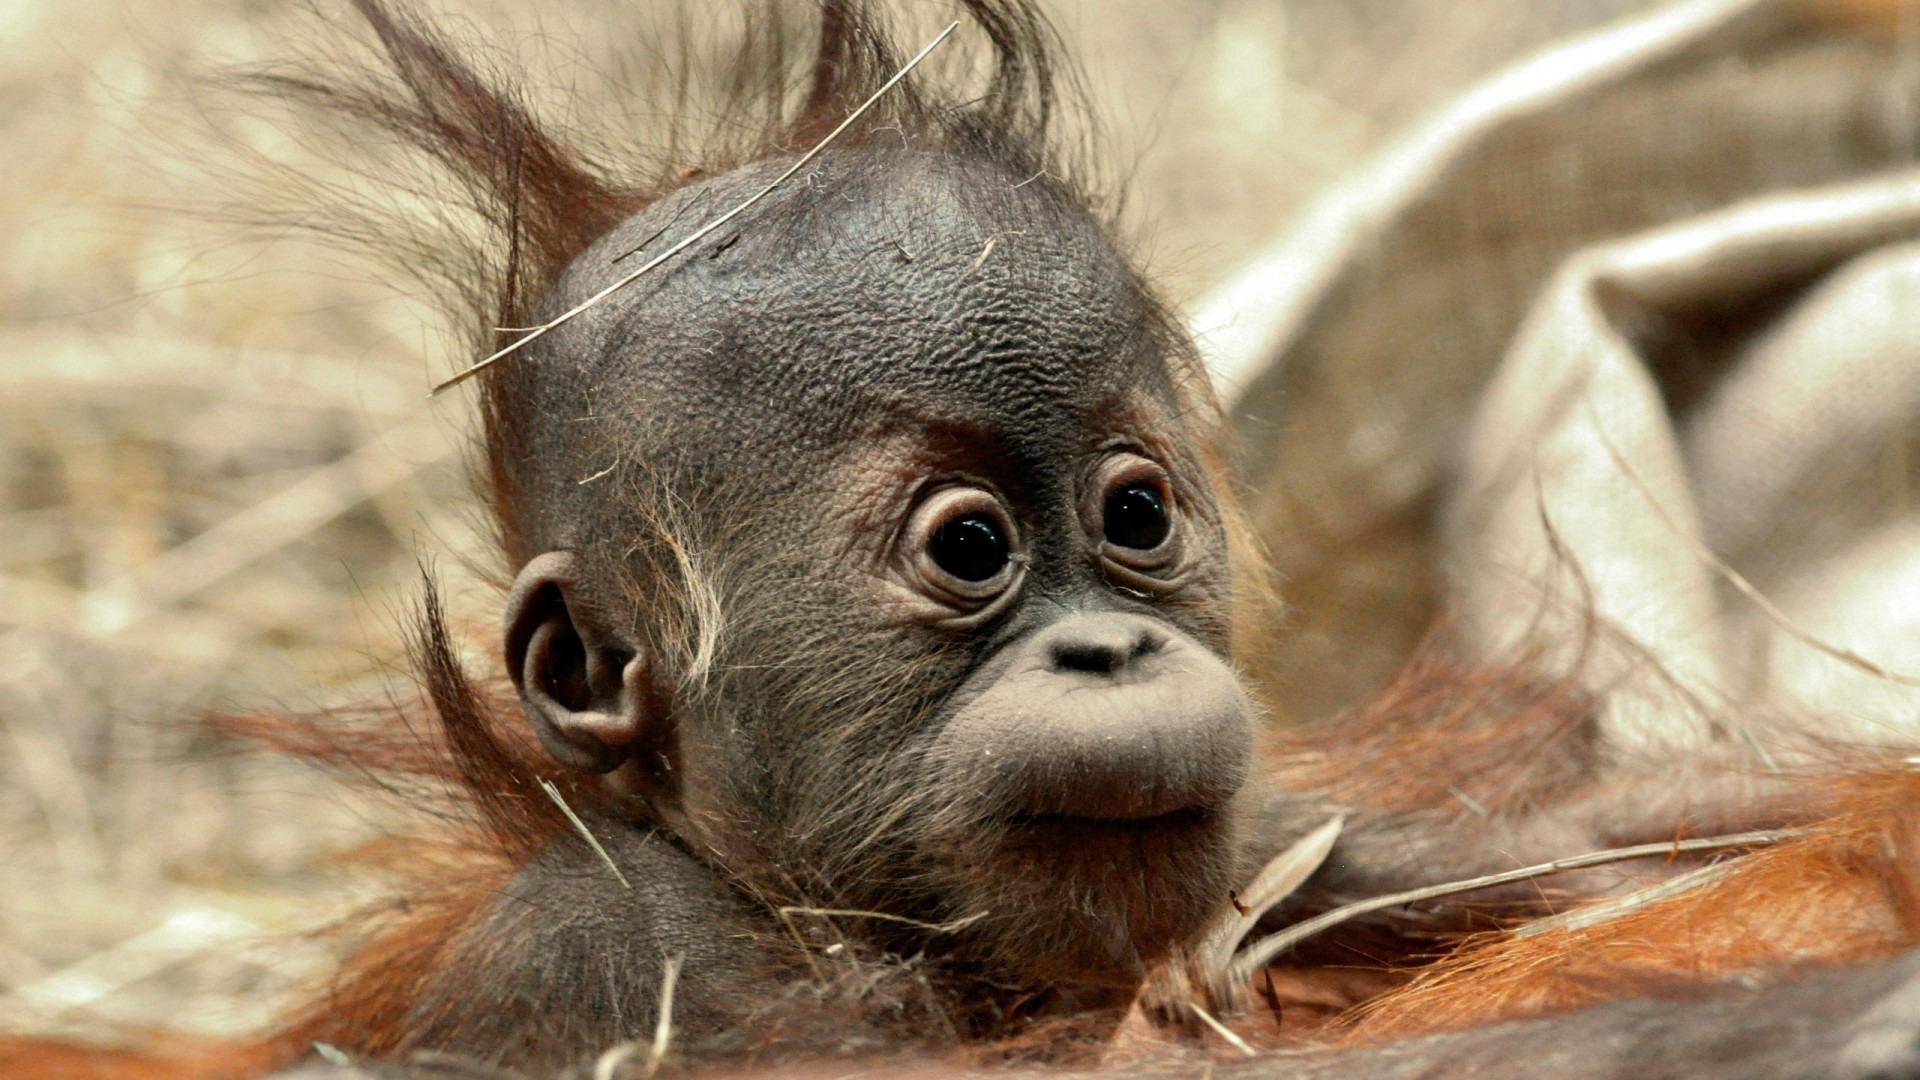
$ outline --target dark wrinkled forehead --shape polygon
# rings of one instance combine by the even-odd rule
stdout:
[[[829,154],[751,209],[549,339],[540,356],[544,379],[572,384],[599,416],[629,411],[682,453],[697,452],[722,461],[763,441],[794,452],[840,444],[855,432],[902,421],[990,428],[997,439],[1044,456],[1083,418],[1129,387],[1165,385],[1155,310],[1096,220],[1046,176],[1013,177],[991,162],[895,151]],[[577,303],[767,185],[788,163],[776,160],[686,188],[636,216],[576,262],[551,300],[549,312]]]

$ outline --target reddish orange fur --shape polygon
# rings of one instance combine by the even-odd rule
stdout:
[[[288,1061],[300,1055],[315,1042],[327,1043],[359,1056],[379,1058],[400,1050],[419,1018],[416,1007],[429,979],[449,965],[449,949],[467,929],[483,917],[519,866],[479,844],[451,856],[444,851],[429,853],[422,844],[418,854],[440,861],[435,880],[407,893],[393,908],[387,921],[352,957],[326,993],[272,1041],[290,1050]]]
[[[1367,1042],[1565,1011],[1629,997],[1697,994],[1732,979],[1769,980],[1806,967],[1870,961],[1920,946],[1920,770],[1896,759],[1838,752],[1825,770],[1798,778],[1752,813],[1810,823],[1801,837],[1735,857],[1734,867],[1719,880],[1588,929],[1518,938],[1506,932],[1474,934],[1457,941],[1407,942],[1408,951],[1331,966],[1281,964],[1256,979],[1242,1033],[1268,1046],[1295,1045],[1337,1032],[1343,1040]],[[1478,842],[1484,814],[1518,820],[1611,792],[1590,741],[1593,702],[1567,679],[1538,678],[1522,665],[1498,669],[1458,664],[1430,641],[1375,700],[1345,715],[1275,734],[1276,779],[1286,789],[1323,792],[1367,815],[1419,818],[1459,833],[1463,849]],[[1543,900],[1559,883],[1545,877],[1540,885]]]
[[[1277,783],[1292,790],[1323,792],[1372,811],[1396,813],[1441,812],[1447,815],[1532,808],[1583,780],[1591,772],[1591,755],[1578,736],[1592,714],[1592,702],[1569,681],[1541,678],[1524,667],[1471,666],[1449,659],[1437,644],[1420,650],[1377,697],[1359,708],[1319,723],[1281,730],[1273,736]],[[1418,761],[1418,768],[1396,767]]]
[[[340,771],[393,797],[404,812],[439,821],[419,835],[378,844],[357,861],[376,862],[402,880],[394,900],[343,920],[340,927],[365,934],[327,990],[279,1030],[236,1052],[254,1074],[300,1059],[317,1041],[372,1058],[396,1051],[421,1019],[416,1006],[429,979],[449,965],[449,948],[487,912],[514,875],[569,824],[536,784],[549,769],[530,736],[500,722],[502,700],[468,679],[455,662],[436,592],[429,579],[420,620],[416,664],[425,691],[419,709],[433,719],[415,719],[414,710],[397,705],[388,711],[296,717],[253,716],[220,720],[216,728]],[[551,778],[571,805],[586,808],[605,797],[595,785],[575,777]],[[198,1075],[197,1066],[167,1075]]]
[[[0,1036],[0,1076],[30,1080],[235,1080],[247,1080],[267,1074],[289,1062],[291,1057],[259,1042],[223,1042],[152,1033],[129,1033],[126,1047],[114,1048],[75,1045],[36,1037]]]
[[[1471,941],[1403,987],[1366,1006],[1352,1031],[1353,1038],[1374,1039],[1562,1011],[1630,996],[1687,992],[1736,978],[1766,978],[1800,966],[1865,961],[1920,946],[1920,848],[1914,822],[1920,819],[1920,772],[1903,764],[1807,783],[1804,796],[1824,817],[1801,836],[1743,856],[1723,878],[1588,929],[1518,938],[1503,933]]]

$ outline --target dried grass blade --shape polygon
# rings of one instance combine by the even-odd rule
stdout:
[[[1190,1003],[1189,1008],[1205,1025],[1247,1057],[1257,1057],[1258,1053],[1238,1035],[1196,1003]]]
[[[632,886],[605,848],[566,801],[556,785],[544,778],[540,778],[538,782],[542,790],[561,811],[575,829],[585,840],[621,884],[631,892]]]
[[[1526,938],[1552,932],[1583,930],[1625,916],[1659,901],[1687,892],[1723,877],[1738,864],[1730,861],[1711,864],[1656,884],[1596,903],[1586,904],[1559,914],[1530,922],[1513,931],[1514,938]]]
[[[972,924],[987,916],[990,912],[982,911],[943,923],[933,923],[883,912],[855,909],[820,908],[788,905],[777,908],[778,913],[784,918],[794,915],[802,915],[825,918],[839,917],[873,919],[910,926],[939,934],[951,934]]]
[[[1228,907],[1203,937],[1195,959],[1201,977],[1209,983],[1226,974],[1236,949],[1261,918],[1276,904],[1294,892],[1325,862],[1344,827],[1344,815],[1337,815],[1301,838],[1266,864],[1240,899],[1241,909]]]
[[[1596,851],[1587,854],[1483,876],[1379,896],[1339,907],[1269,936],[1243,950],[1230,969],[1231,984],[1238,985],[1252,978],[1253,973],[1298,943],[1336,925],[1375,911],[1563,872],[1627,860],[1742,847],[1766,846],[1800,834],[1798,829],[1759,831],[1689,840],[1662,842]]]
[[[663,972],[655,1032],[650,1044],[634,1040],[623,1042],[603,1052],[595,1062],[592,1074],[593,1080],[617,1080],[628,1063],[642,1050],[646,1050],[646,1059],[640,1075],[643,1079],[655,1076],[662,1067],[671,1044],[673,1030],[672,1017],[677,981],[685,960],[685,954],[676,954],[667,958]]]

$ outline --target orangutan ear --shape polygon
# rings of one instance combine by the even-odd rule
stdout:
[[[521,570],[509,592],[504,619],[504,655],[513,680],[538,737],[549,753],[563,766],[588,773],[605,773],[617,768],[657,733],[650,674],[645,654],[607,630],[586,600],[577,574],[579,561],[572,552],[558,551],[538,555]]]

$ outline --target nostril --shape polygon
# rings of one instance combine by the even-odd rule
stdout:
[[[1158,652],[1165,645],[1166,640],[1160,633],[1151,629],[1143,629],[1133,644],[1128,656],[1129,661],[1137,660]]]
[[[1052,658],[1056,670],[1106,674],[1115,673],[1127,660],[1127,651],[1124,646],[1109,642],[1076,640],[1055,642],[1052,647]]]

